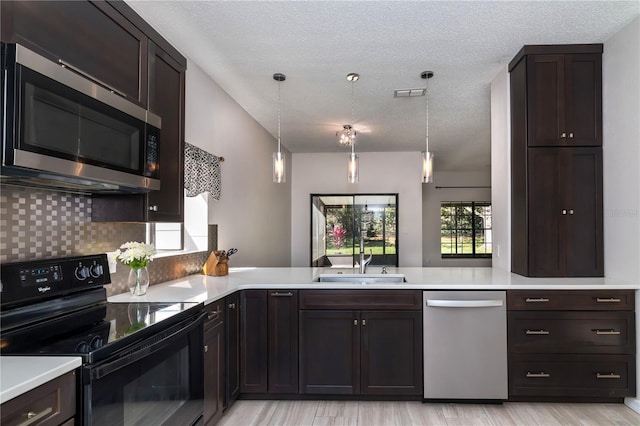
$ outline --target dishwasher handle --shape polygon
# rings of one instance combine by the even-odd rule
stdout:
[[[504,301],[500,299],[478,300],[469,300],[427,299],[426,304],[428,306],[434,307],[455,308],[474,308],[495,307],[499,307],[504,305]]]

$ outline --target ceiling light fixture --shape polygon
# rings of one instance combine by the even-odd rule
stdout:
[[[355,152],[356,138],[356,133],[353,128],[354,120],[354,84],[359,78],[359,74],[355,73],[349,73],[346,77],[347,81],[351,82],[351,95],[352,117],[352,125],[348,127],[350,127],[353,132],[353,137],[350,144],[351,148],[351,151],[348,155],[348,183],[358,183],[359,179],[359,171],[358,156]]]
[[[421,78],[426,80],[425,96],[426,102],[425,126],[426,140],[426,148],[425,152],[422,152],[422,183],[429,183],[433,182],[433,161],[434,157],[432,152],[429,151],[429,103],[428,80],[433,77],[434,73],[431,71],[425,71],[421,74]]]
[[[356,141],[357,132],[353,126],[354,122],[354,90],[353,83],[359,79],[359,74],[355,73],[349,73],[346,77],[348,81],[352,83],[351,104],[351,124],[347,124],[343,125],[343,130],[336,132],[336,136],[338,137],[338,141],[341,146],[351,146]]]
[[[280,90],[281,82],[286,80],[286,75],[279,73],[273,74],[273,79],[278,82],[278,106],[277,129],[277,152],[273,153],[273,182],[278,183],[286,183],[285,156],[281,150],[281,101]]]

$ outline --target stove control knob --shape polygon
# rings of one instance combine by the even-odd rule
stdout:
[[[91,348],[89,344],[84,341],[82,341],[76,345],[75,352],[80,353],[89,353],[89,352]]]
[[[103,268],[101,264],[96,264],[92,265],[89,272],[90,272],[90,274],[93,278],[97,278],[103,275]]]
[[[90,271],[88,267],[79,265],[75,270],[75,276],[78,280],[82,281],[89,277],[90,275]]]
[[[93,349],[97,349],[103,346],[103,340],[101,336],[94,336],[91,341],[90,343],[90,347]]]

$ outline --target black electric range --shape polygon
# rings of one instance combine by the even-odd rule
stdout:
[[[78,423],[98,426],[102,424],[138,424],[195,425],[202,421],[203,393],[202,377],[203,371],[203,303],[109,303],[103,286],[110,283],[106,254],[97,255],[14,263],[1,265],[0,300],[0,354],[7,355],[80,356],[83,362],[78,375]]]

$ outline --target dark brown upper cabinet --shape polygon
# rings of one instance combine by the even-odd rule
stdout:
[[[63,63],[142,106],[147,107],[147,61],[148,37],[108,3],[103,1],[2,1],[1,7],[2,23],[2,41],[18,43],[54,61]]]
[[[526,83],[522,89],[526,98],[526,138],[528,146],[602,146],[602,45],[568,45],[566,46],[525,46],[510,65],[510,72],[519,66],[525,74]]]

